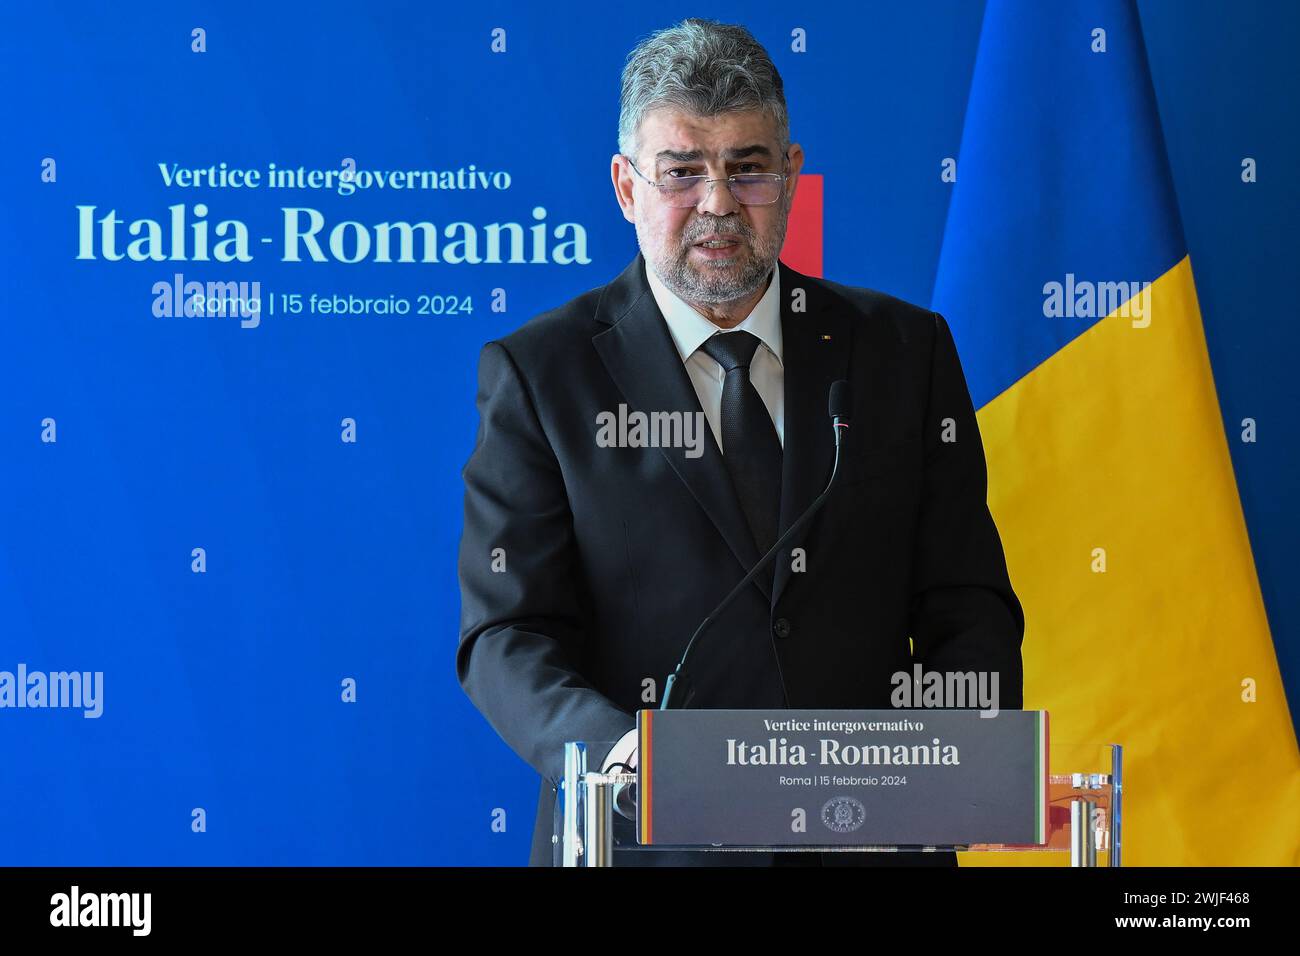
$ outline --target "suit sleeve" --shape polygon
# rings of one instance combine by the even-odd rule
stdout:
[[[1024,707],[1021,646],[1024,630],[1023,610],[1011,586],[999,534],[987,505],[987,469],[977,419],[951,333],[943,317],[935,313],[928,402],[924,422],[924,473],[920,525],[912,577],[911,616],[914,656],[927,671],[998,671],[999,706],[1004,710]]]
[[[465,482],[464,525],[458,563],[461,598],[460,640],[455,664],[462,688],[509,747],[555,786],[563,775],[563,745],[566,740],[616,740],[635,725],[635,719],[590,685],[575,666],[590,635],[586,633],[573,522],[562,474],[522,377],[504,345],[492,341],[481,352],[477,401],[480,420],[475,447],[462,473]]]

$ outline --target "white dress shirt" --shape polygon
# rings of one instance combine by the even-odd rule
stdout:
[[[750,366],[750,379],[768,410],[783,446],[784,405],[783,382],[782,335],[780,313],[779,268],[774,267],[767,290],[748,316],[730,331],[720,329],[669,289],[647,264],[646,271],[649,284],[679,354],[687,370],[719,448],[722,448],[720,409],[725,370],[699,347],[712,335],[744,330],[758,337],[762,343],[755,353]]]
[[[723,447],[720,417],[725,369],[699,347],[712,335],[744,330],[758,337],[761,342],[750,364],[750,379],[772,418],[779,440],[784,444],[784,401],[779,268],[774,266],[767,290],[748,316],[731,330],[720,329],[672,291],[647,264],[645,268],[650,287],[679,354],[686,368],[719,448]],[[636,764],[637,730],[633,729],[623,736],[607,754],[601,769],[607,772],[615,763]],[[615,798],[620,811],[630,816],[630,801],[620,799],[622,787]]]

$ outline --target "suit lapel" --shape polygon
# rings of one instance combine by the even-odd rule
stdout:
[[[784,533],[823,490],[832,470],[834,455],[834,437],[828,411],[828,392],[833,381],[848,378],[851,346],[849,322],[842,309],[831,309],[833,298],[820,283],[781,264],[781,308],[784,391],[784,441],[780,533]],[[772,602],[775,606],[791,576],[791,551],[804,545],[816,518],[782,549],[777,557]],[[797,313],[792,306],[801,300],[804,308]]]
[[[614,382],[627,401],[629,411],[703,413],[698,397],[645,277],[643,257],[639,253],[632,263],[603,291],[596,309],[596,320],[609,326],[591,340]],[[659,449],[717,529],[746,572],[760,557],[711,429],[705,424],[702,456],[688,459],[685,448],[663,447]],[[760,574],[755,582],[768,600],[772,595],[771,576]]]

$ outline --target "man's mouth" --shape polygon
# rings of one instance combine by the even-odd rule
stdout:
[[[697,241],[692,245],[704,257],[714,259],[731,258],[739,248],[741,242],[737,238],[728,236],[712,237]]]
[[[739,244],[738,238],[730,236],[716,236],[697,241],[695,245],[702,248],[727,248]]]

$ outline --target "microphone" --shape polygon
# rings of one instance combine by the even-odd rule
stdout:
[[[842,437],[848,429],[852,403],[850,382],[839,379],[830,385],[828,409],[834,431],[835,453],[832,471],[825,489],[804,512],[778,539],[713,611],[702,621],[687,645],[674,673],[668,677],[660,710],[669,709],[676,689],[680,702],[675,705],[680,708],[688,708],[695,696],[695,690],[685,670],[686,663],[696,642],[734,600],[778,554],[788,541],[805,526],[824,504],[833,488],[838,474]]]
[[[829,394],[828,407],[835,431],[835,441],[837,453],[839,448],[842,433],[840,429],[847,429],[851,411],[851,386],[847,380],[839,380],[832,383]]]

